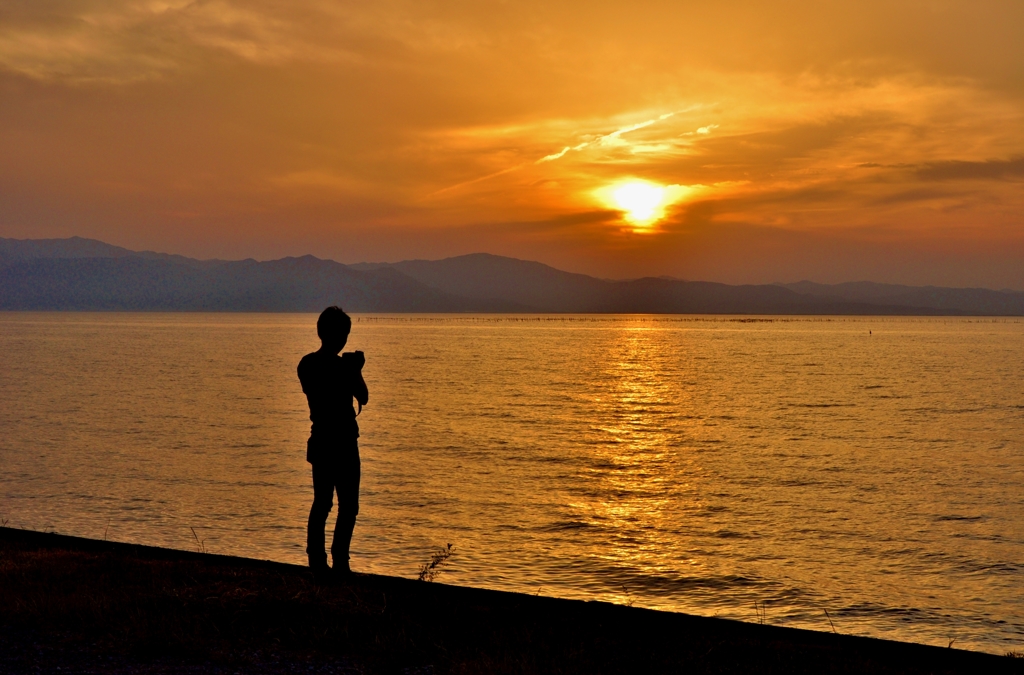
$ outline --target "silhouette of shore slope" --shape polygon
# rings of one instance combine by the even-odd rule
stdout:
[[[177,255],[134,251],[78,237],[66,239],[34,240],[0,239],[0,310],[155,311],[276,311],[313,312],[335,303],[355,312],[515,312],[610,313],[854,315],[957,315],[1024,316],[1024,293],[983,289],[922,288],[863,282],[829,285],[801,282],[793,284],[735,285],[654,277],[622,281],[608,280],[565,272],[540,263],[480,253],[433,261],[421,260],[347,265],[309,255],[270,261],[197,260]]]
[[[0,528],[0,672],[186,673],[661,673],[1024,673],[1024,661],[987,654],[714,619],[591,602],[563,600],[370,575],[355,575],[346,584],[315,586],[305,568],[285,564]]]

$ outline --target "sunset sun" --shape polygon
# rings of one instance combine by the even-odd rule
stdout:
[[[626,219],[635,224],[642,225],[650,224],[659,217],[665,194],[665,188],[646,182],[636,181],[623,184],[614,188],[611,195],[616,206],[625,213]]]
[[[682,198],[689,189],[679,185],[662,185],[644,180],[625,180],[597,190],[597,195],[606,206],[622,213],[625,220],[640,229],[646,229],[666,216],[666,208]]]

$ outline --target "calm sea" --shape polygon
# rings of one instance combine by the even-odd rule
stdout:
[[[823,630],[851,633],[997,652],[1024,650],[1024,325],[1018,320],[784,317],[360,315],[348,348],[366,351],[370,404],[361,414],[363,470],[362,509],[353,545],[355,570],[414,577],[436,547],[452,543],[456,549],[439,582],[597,600]],[[304,524],[311,498],[309,469],[303,459],[309,420],[294,369],[300,357],[318,346],[312,315],[1,313],[0,320],[0,518],[15,527],[303,563]]]

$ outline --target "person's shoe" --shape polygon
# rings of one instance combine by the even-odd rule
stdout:
[[[348,579],[352,574],[348,559],[345,560],[335,561],[332,570],[333,576],[338,579]]]
[[[329,584],[333,579],[332,569],[327,564],[326,560],[319,562],[310,562],[310,568],[315,583],[320,584]]]

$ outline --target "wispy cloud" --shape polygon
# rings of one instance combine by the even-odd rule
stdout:
[[[491,179],[517,171],[528,165],[524,163],[513,166],[482,176],[458,183],[432,192],[428,197],[433,197],[486,181]]]
[[[162,77],[190,68],[217,52],[249,63],[275,65],[297,62],[318,63],[359,62],[366,64],[385,63],[406,51],[445,52],[475,44],[473,34],[456,23],[425,19],[414,26],[389,10],[386,1],[363,6],[319,0],[308,0],[284,4],[260,0],[179,0],[157,1],[129,0],[84,0],[74,3],[16,3],[0,12],[0,68],[38,79],[84,84],[93,83],[124,84]]]
[[[669,112],[652,119],[620,128],[612,132],[602,135],[591,141],[586,141],[573,146],[566,146],[560,151],[537,160],[537,164],[556,160],[561,158],[570,152],[579,152],[593,145],[610,146],[628,146],[629,144],[620,137],[625,134],[652,126],[657,123],[670,118],[677,114],[677,112]],[[660,147],[668,148],[667,144]]]
[[[543,157],[536,162],[538,164],[551,161],[556,160],[566,155],[574,147],[566,146],[560,151]],[[587,142],[575,147],[579,149],[585,148],[588,144]]]
[[[562,158],[571,152],[579,152],[593,146],[628,145],[620,139],[623,134],[643,129],[674,116],[677,112],[669,112],[643,122],[632,124],[598,136],[592,140],[585,141],[573,146],[565,146],[560,151],[541,157],[532,163],[538,165],[554,161]],[[431,197],[450,192],[461,188],[466,187],[522,169],[531,164],[528,162],[522,162],[494,172],[442,188],[431,193]]]
[[[1024,178],[1024,156],[1010,159],[993,159],[982,161],[968,161],[954,160],[931,162],[917,168],[916,173],[921,179],[937,181],[960,180],[995,180]]]

